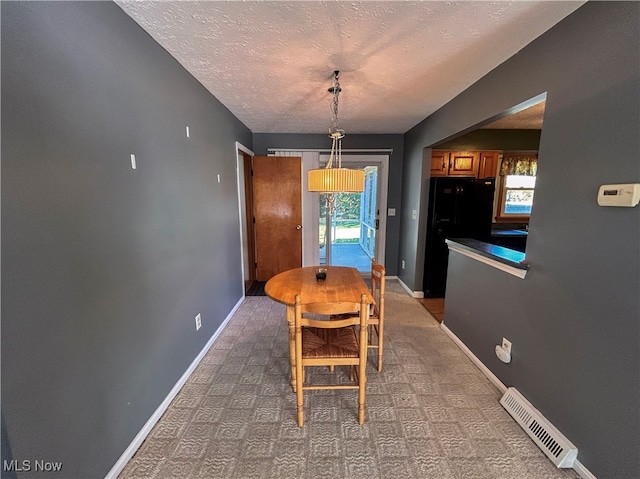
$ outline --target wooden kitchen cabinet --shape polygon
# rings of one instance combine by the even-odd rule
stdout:
[[[478,178],[495,178],[497,174],[499,155],[500,152],[496,151],[481,151],[480,154],[480,158],[478,174]]]
[[[449,158],[449,167],[448,176],[470,176],[477,177],[478,173],[480,155],[479,152],[467,151],[451,151]]]
[[[450,151],[433,150],[431,160],[431,177],[438,176],[448,176],[449,164]]]
[[[496,176],[501,151],[458,151],[432,150],[431,163],[431,176],[465,176],[479,178],[495,178]]]

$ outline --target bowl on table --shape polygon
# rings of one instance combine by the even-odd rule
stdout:
[[[315,274],[317,282],[318,281],[323,281],[326,279],[327,273],[327,269],[325,268],[317,268]]]

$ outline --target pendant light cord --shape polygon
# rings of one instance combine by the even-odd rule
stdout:
[[[332,94],[331,106],[332,114],[331,123],[329,129],[329,135],[332,139],[332,145],[330,157],[328,162],[326,168],[332,168],[333,164],[333,161],[337,156],[338,168],[342,167],[341,163],[342,159],[342,150],[341,141],[345,134],[344,130],[339,128],[338,116],[339,96],[341,89],[339,82],[339,72],[337,69],[334,73],[334,85],[327,90]]]

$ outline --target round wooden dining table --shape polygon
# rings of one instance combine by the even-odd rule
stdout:
[[[288,336],[291,371],[291,385],[295,390],[295,295],[300,295],[301,304],[347,302],[360,303],[362,294],[366,295],[369,304],[374,304],[374,299],[360,272],[355,268],[339,266],[310,266],[285,271],[272,277],[265,285],[265,293],[272,299],[285,305],[289,332]],[[320,268],[326,269],[326,278],[320,281],[316,279],[316,271]]]

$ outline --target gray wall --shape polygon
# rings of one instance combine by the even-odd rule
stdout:
[[[640,182],[640,5],[636,2],[589,2],[406,134],[403,204],[419,205],[426,174],[417,179],[423,169],[422,149],[546,91],[548,95],[540,144],[538,178],[527,247],[531,271],[524,281],[455,253],[451,253],[444,322],[482,362],[508,386],[515,386],[579,448],[579,460],[600,479],[630,479],[640,477],[639,449],[640,400],[640,208],[599,208],[595,197],[601,183]],[[413,249],[424,248],[418,225],[403,216],[401,254],[410,257]],[[504,335],[513,342],[513,363],[500,363],[492,350]],[[417,281],[409,270],[403,278],[410,285]]]
[[[60,478],[103,478],[243,295],[235,157],[235,140],[252,147],[251,132],[112,2],[2,2],[2,379],[3,459],[11,452],[14,459],[61,461],[64,465]],[[196,333],[193,316],[202,312],[203,327]],[[130,168],[130,153],[137,154],[137,170]],[[189,140],[184,133],[187,124],[192,132]]]
[[[396,208],[396,216],[387,218],[385,260],[384,264],[388,275],[393,276],[397,275],[399,262],[398,255],[400,236],[401,195],[402,181],[404,136],[399,134],[375,135],[347,134],[343,141],[343,149],[392,149],[389,162],[388,208]],[[254,150],[255,155],[267,155],[268,148],[305,149],[330,149],[331,141],[327,134],[262,134],[253,134]]]

